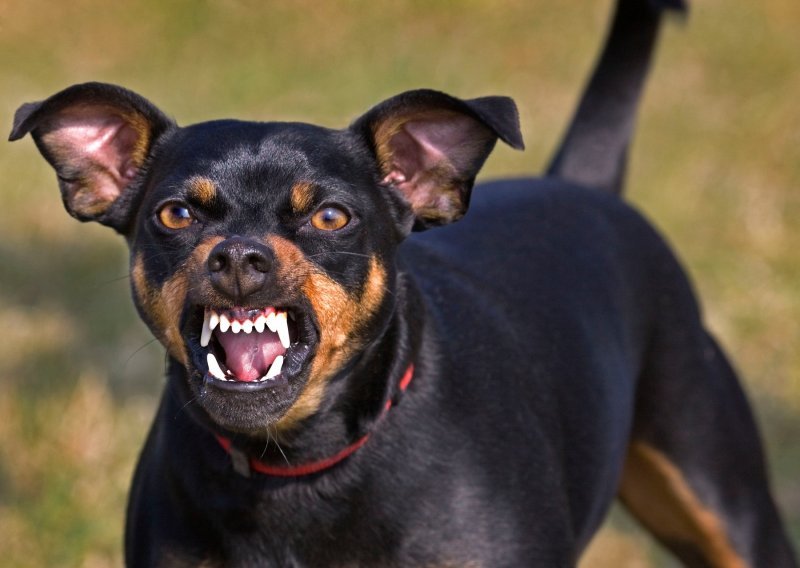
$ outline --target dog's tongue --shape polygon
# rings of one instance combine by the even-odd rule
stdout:
[[[225,351],[225,364],[238,380],[248,382],[257,380],[264,376],[277,356],[284,354],[285,349],[281,344],[277,334],[265,330],[263,333],[217,333],[216,336]]]

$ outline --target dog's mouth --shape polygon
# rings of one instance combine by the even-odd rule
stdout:
[[[302,372],[316,342],[318,335],[309,315],[297,309],[270,306],[258,308],[238,308],[224,309],[205,306],[199,307],[189,326],[200,329],[191,334],[190,342],[193,362],[198,371],[204,374],[204,381],[226,390],[257,390],[285,385],[289,380]]]

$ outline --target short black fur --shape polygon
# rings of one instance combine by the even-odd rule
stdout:
[[[797,566],[769,490],[757,429],[734,373],[704,327],[692,288],[674,255],[649,223],[618,197],[633,120],[662,10],[680,3],[621,0],[606,50],[547,177],[472,184],[497,140],[523,148],[515,104],[505,96],[463,100],[431,90],[410,91],[381,103],[342,131],[297,123],[211,122],[180,128],[141,96],[113,85],[80,84],[17,111],[11,141],[30,133],[58,175],[66,207],[76,218],[108,224],[126,238],[130,248],[134,299],[141,315],[169,351],[168,382],[137,468],[129,501],[125,547],[128,566],[446,566],[574,566],[619,492],[630,510],[688,566]],[[200,340],[210,313],[242,314],[261,310],[290,314],[291,345],[281,352],[288,362],[274,381],[215,377],[206,357],[233,358],[215,330],[208,346]],[[631,490],[666,477],[678,493],[642,495]],[[648,513],[682,506],[693,524]],[[346,223],[329,230],[314,220],[325,212]],[[619,48],[638,46],[620,60]]]

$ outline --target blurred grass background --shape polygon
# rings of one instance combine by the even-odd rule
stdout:
[[[0,0],[0,115],[9,131],[14,110],[23,102],[41,99],[70,84],[92,79],[120,83],[145,95],[183,124],[218,117],[301,120],[341,127],[379,100],[406,89],[428,86],[464,97],[507,93],[519,103],[528,150],[522,154],[498,147],[483,177],[537,172],[557,142],[598,49],[611,6],[610,0],[559,2],[555,0],[367,1],[146,0],[139,2]],[[630,164],[628,195],[666,234],[682,254],[704,299],[707,320],[741,369],[765,434],[776,492],[796,544],[800,542],[800,230],[794,221],[800,214],[800,4],[793,0],[706,0],[694,4],[688,26],[674,20],[665,32],[644,105]],[[111,566],[121,564],[121,534],[128,483],[162,383],[163,352],[139,322],[129,302],[125,244],[104,227],[77,224],[62,210],[54,176],[29,141],[0,145],[0,320],[4,332],[0,347],[0,566]],[[676,565],[618,510],[589,551],[583,566],[659,567]]]

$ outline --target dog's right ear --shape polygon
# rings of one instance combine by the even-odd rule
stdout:
[[[146,99],[122,87],[100,83],[86,83],[70,87],[41,102],[23,104],[17,111],[9,140],[13,141],[31,133],[40,152],[56,171],[64,204],[69,214],[82,221],[97,221],[124,233],[126,229],[133,199],[132,189],[155,142],[165,132],[175,124]]]

